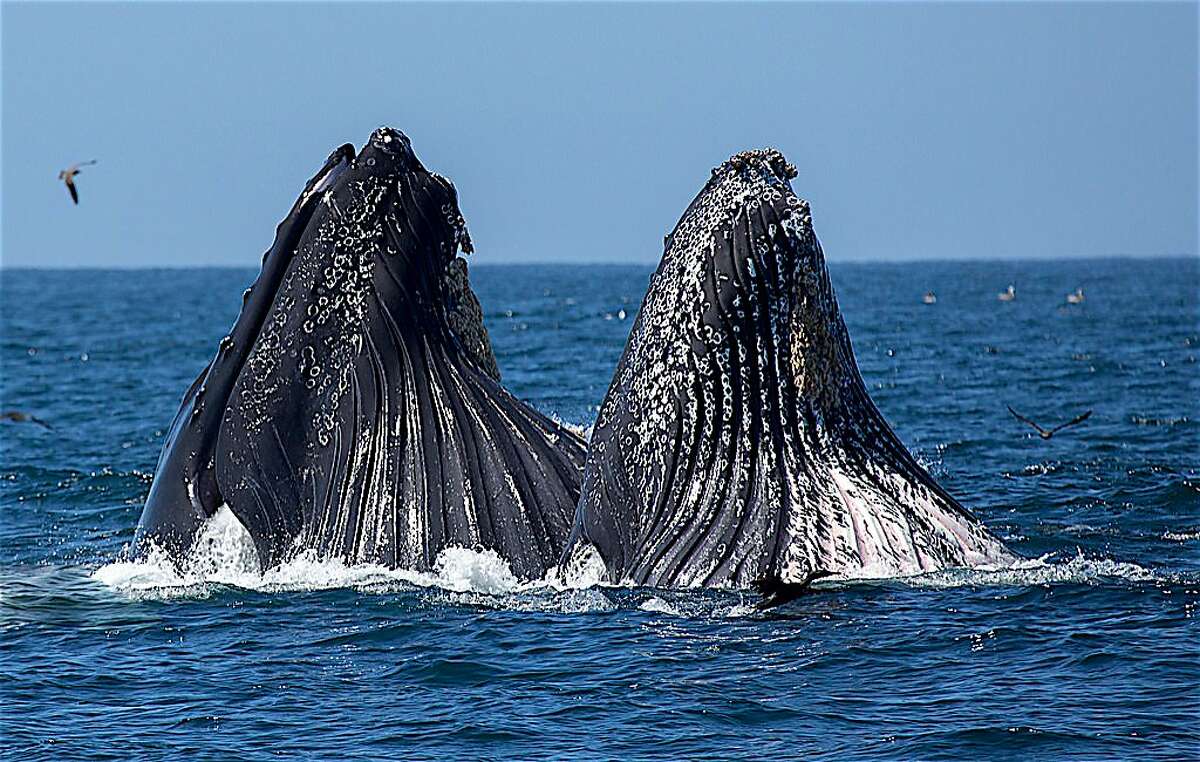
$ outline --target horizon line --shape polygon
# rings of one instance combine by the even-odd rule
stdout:
[[[994,257],[974,259],[929,257],[917,257],[893,259],[826,258],[828,265],[891,265],[939,263],[950,264],[1045,263],[1068,261],[1074,262],[1135,260],[1139,261],[1200,259],[1200,253],[1170,253],[1163,254],[1072,254],[1050,257]],[[31,265],[25,264],[9,265],[0,260],[0,271],[112,271],[220,269],[243,270],[261,266],[261,262],[193,264],[143,264]],[[467,255],[468,266],[474,268],[528,266],[655,267],[660,260],[590,260],[572,261],[526,259],[476,262]]]

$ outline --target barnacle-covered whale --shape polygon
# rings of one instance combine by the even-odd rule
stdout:
[[[579,506],[565,561],[570,563],[597,549],[611,581],[660,586],[756,586],[786,600],[786,585],[803,585],[823,575],[894,576],[946,568],[1011,562],[1013,555],[923,469],[898,439],[868,396],[827,274],[822,250],[812,229],[809,208],[789,187],[795,171],[777,151],[739,153],[717,169],[671,233],[593,429]]]
[[[538,577],[559,560],[577,503],[585,446],[579,437],[504,390],[460,251],[472,249],[451,183],[421,165],[404,133],[382,127],[357,154],[349,144],[333,152],[280,225],[234,327],[211,362],[187,392],[165,442],[135,538],[135,553],[159,545],[177,558],[187,552],[203,522],[225,503],[250,533],[265,568],[302,549],[322,556],[420,570],[431,569],[440,551],[453,546],[493,549],[519,577]]]

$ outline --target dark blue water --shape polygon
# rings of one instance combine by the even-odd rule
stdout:
[[[185,574],[119,562],[140,512],[163,435],[182,393],[231,324],[253,271],[2,272],[2,407],[32,411],[54,427],[0,422],[0,739],[6,759],[465,758],[1184,759],[1200,754],[1197,604],[1200,600],[1200,340],[1197,260],[834,266],[832,274],[868,387],[902,438],[943,483],[1031,562],[1005,571],[948,573],[918,580],[828,584],[790,607],[762,615],[738,593],[518,586],[485,559],[459,559],[434,576],[304,563],[264,576],[242,568],[229,543],[216,542],[207,566]],[[590,424],[648,282],[649,267],[477,267],[472,270],[506,382],[515,393],[572,423]],[[1006,414],[1005,403],[1048,423],[1094,408],[1087,423],[1044,442]],[[1064,296],[1081,285],[1086,303],[1067,307]],[[1019,293],[1013,304],[995,298],[1011,281]],[[935,307],[919,301],[927,288],[939,294]]]

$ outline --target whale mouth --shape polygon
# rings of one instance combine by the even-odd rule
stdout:
[[[298,221],[305,226],[311,217],[313,207],[310,203],[314,198],[322,194],[334,185],[338,179],[349,167],[354,158],[353,148],[348,144],[333,152],[337,159],[332,164],[328,163],[311,182],[312,187],[303,192],[300,198],[300,203],[307,212],[303,218]]]
[[[349,144],[336,150],[307,185],[278,231],[236,323],[212,361],[185,396],[164,448],[139,525],[135,548],[158,544],[176,559],[191,547],[203,523],[224,504],[251,536],[264,570],[305,551],[326,558],[417,570],[429,569],[447,547],[495,549],[521,577],[539,576],[558,559],[570,528],[584,454],[583,441],[502,389],[479,306],[458,253],[471,247],[453,183],[422,166],[404,132],[380,127],[357,152]]]

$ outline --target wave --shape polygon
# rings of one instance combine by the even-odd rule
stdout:
[[[1200,539],[1200,530],[1195,531],[1166,532],[1161,535],[1162,539],[1178,542],[1186,542]]]
[[[594,587],[604,569],[597,559],[586,560],[569,570],[552,569],[542,581],[520,582],[506,561],[491,549],[452,547],[440,552],[432,572],[395,569],[375,564],[348,564],[341,560],[319,558],[314,551],[303,551],[284,564],[262,571],[251,536],[225,505],[205,525],[190,553],[180,564],[173,561],[165,552],[153,547],[143,559],[114,561],[97,568],[90,576],[110,588],[137,598],[206,597],[217,587],[232,587],[265,592],[309,591],[343,588],[390,590],[400,586],[436,588],[453,593],[496,595],[532,592],[545,589],[564,590]]]
[[[518,610],[578,613],[618,609],[625,600],[642,611],[680,616],[694,616],[702,610],[711,616],[745,616],[756,611],[757,596],[746,591],[653,590],[601,584],[605,567],[597,554],[582,554],[569,569],[552,569],[541,581],[519,581],[505,560],[489,549],[454,547],[441,552],[431,572],[394,569],[374,564],[348,564],[338,559],[321,559],[310,551],[300,553],[287,563],[265,570],[260,569],[251,537],[227,508],[222,508],[205,526],[190,555],[180,564],[155,549],[139,560],[117,560],[93,570],[90,578],[132,599],[206,598],[222,588],[237,588],[267,593],[351,589],[372,594],[421,589],[431,592],[431,602]],[[1078,555],[1061,561],[1050,555],[996,568],[955,569],[904,577],[889,577],[864,568],[858,575],[826,578],[814,583],[815,592],[884,585],[928,589],[967,587],[1017,587],[1062,584],[1102,585],[1170,581],[1167,577],[1133,563]],[[718,597],[720,606],[710,601],[697,608],[693,599],[698,592]]]
[[[958,568],[904,577],[883,578],[867,576],[822,579],[813,585],[816,589],[844,587],[855,585],[887,583],[922,588],[940,589],[962,587],[1016,587],[1075,584],[1098,585],[1114,582],[1127,582],[1140,583],[1172,580],[1167,577],[1134,563],[1101,558],[1090,558],[1079,551],[1076,556],[1063,560],[1055,560],[1055,554],[1048,554],[1039,558],[1022,560],[1008,566],[996,567]]]

